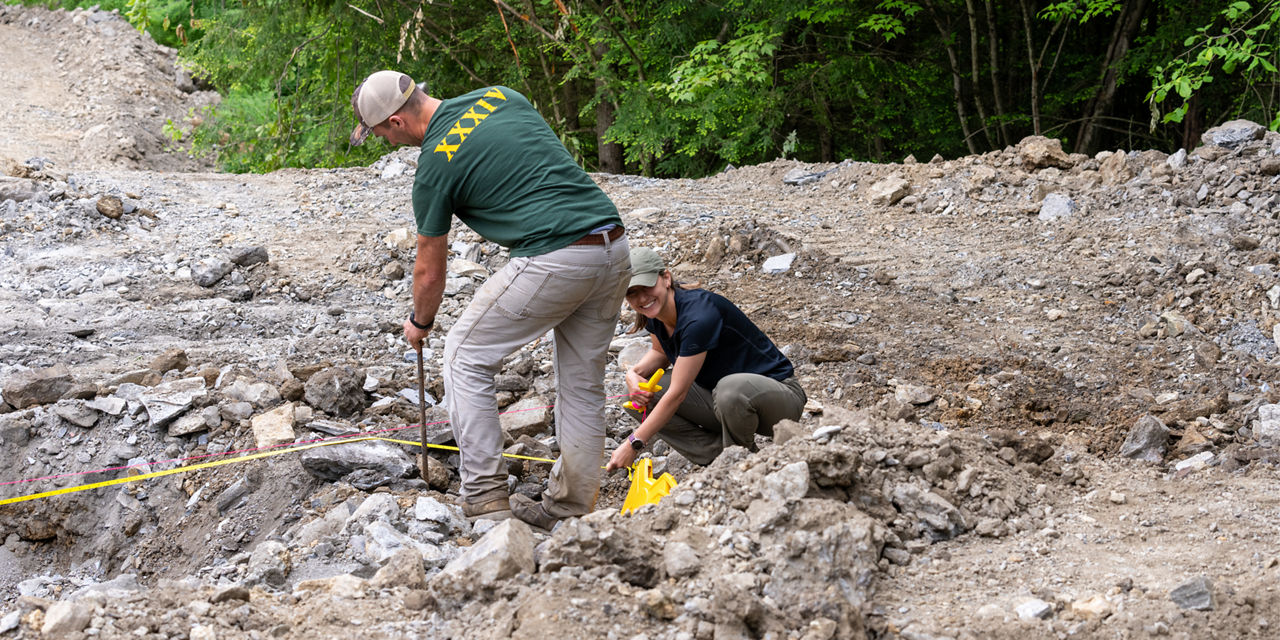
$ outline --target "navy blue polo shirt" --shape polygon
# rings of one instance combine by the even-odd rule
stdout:
[[[678,357],[707,353],[704,363],[694,381],[700,386],[711,391],[724,376],[736,373],[754,373],[782,381],[794,375],[794,367],[767,336],[734,304],[722,296],[703,289],[684,290],[676,286],[674,290],[677,320],[674,333],[669,334],[664,324],[658,319],[646,319],[646,329],[657,338],[668,360],[674,364]]]

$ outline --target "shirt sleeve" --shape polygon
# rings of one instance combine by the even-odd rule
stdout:
[[[435,189],[420,185],[415,185],[412,194],[412,200],[416,225],[418,234],[429,237],[437,237],[447,235],[451,227],[454,208],[453,201],[447,194]]]

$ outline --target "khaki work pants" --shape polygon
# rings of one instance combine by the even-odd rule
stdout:
[[[446,404],[461,457],[461,496],[469,503],[480,503],[507,496],[507,471],[501,454],[504,439],[499,420],[494,379],[507,355],[550,331],[554,332],[554,368],[558,386],[554,414],[560,457],[553,466],[543,503],[549,514],[558,517],[582,515],[593,510],[598,492],[605,436],[603,383],[609,344],[615,334],[619,313],[631,273],[627,238],[601,244],[573,245],[544,255],[515,258],[483,284],[446,337],[443,372]]]
[[[711,392],[694,383],[676,413],[656,436],[695,464],[708,465],[727,447],[736,445],[755,450],[755,434],[772,437],[774,425],[784,419],[798,420],[802,414],[807,397],[798,380],[793,376],[781,382],[765,376],[751,373],[738,373],[723,377]],[[670,375],[668,371],[659,384],[665,388],[669,387]],[[655,395],[655,402],[664,395],[663,391]],[[638,412],[627,411],[639,420]]]

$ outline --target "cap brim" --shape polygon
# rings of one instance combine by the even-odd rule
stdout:
[[[350,135],[349,140],[350,144],[354,146],[360,146],[365,140],[371,132],[372,128],[361,123],[358,123]]]
[[[658,273],[648,272],[646,273],[640,273],[633,275],[628,286],[628,288],[640,286],[641,287],[652,287],[657,283],[658,277]]]

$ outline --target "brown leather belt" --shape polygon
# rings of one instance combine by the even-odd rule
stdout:
[[[573,242],[570,246],[577,245],[604,245],[603,233],[590,233],[582,238]],[[610,242],[615,241],[624,235],[625,229],[621,226],[616,226],[608,232],[608,238]]]

